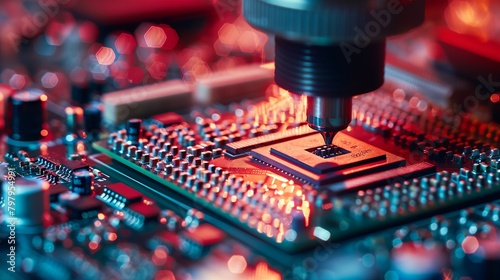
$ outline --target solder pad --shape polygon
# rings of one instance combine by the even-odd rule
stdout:
[[[269,165],[284,172],[292,175],[305,181],[316,185],[340,181],[345,179],[389,169],[405,165],[405,160],[395,155],[342,133],[336,135],[333,145],[347,152],[331,157],[323,158],[311,152],[312,149],[323,145],[324,141],[320,134],[316,134],[285,142],[256,149],[250,152],[253,159]]]

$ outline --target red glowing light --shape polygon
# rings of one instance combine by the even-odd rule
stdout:
[[[148,67],[148,71],[151,77],[155,79],[160,80],[164,78],[168,69],[166,64],[162,62],[156,61],[155,61]]]
[[[246,268],[247,264],[247,263],[244,257],[240,255],[233,255],[228,261],[228,267],[231,272],[235,274],[239,274],[243,273]]]
[[[130,83],[134,84],[138,84],[142,82],[144,75],[144,74],[143,70],[139,67],[130,67],[127,73],[127,79]]]
[[[172,271],[168,270],[161,270],[157,272],[154,278],[156,280],[174,280],[176,279]]]
[[[177,33],[174,29],[167,25],[162,25],[163,30],[166,36],[166,40],[161,48],[169,50],[174,48],[177,44],[179,40],[178,34]]]
[[[472,254],[476,252],[479,247],[479,243],[476,237],[472,236],[467,236],[462,242],[462,247],[463,251],[467,254]]]
[[[458,33],[474,35],[486,41],[491,37],[490,31],[492,24],[493,13],[492,10],[490,0],[452,0],[445,12],[445,18],[448,25],[451,29]]]
[[[88,245],[89,249],[94,250],[96,250],[98,247],[99,246],[98,243],[97,243],[93,241],[90,241]]]
[[[495,93],[490,96],[490,101],[493,103],[498,103],[500,100],[500,93]]]
[[[237,28],[234,24],[226,23],[219,29],[218,33],[220,42],[227,45],[231,45],[236,44],[240,34]]]
[[[240,49],[242,52],[251,53],[255,52],[258,48],[260,43],[259,38],[256,32],[254,31],[248,30],[243,33],[238,40],[238,44]]]
[[[159,48],[163,46],[167,39],[167,36],[163,28],[156,26],[151,26],[146,32],[144,35],[144,39],[148,47],[157,48]]]
[[[168,249],[164,246],[158,246],[154,251],[152,258],[153,263],[158,266],[160,266],[164,265],[167,261],[168,253]]]
[[[130,54],[134,51],[136,47],[136,43],[135,39],[131,34],[125,33],[121,33],[115,41],[115,46],[118,53],[123,54]]]
[[[78,33],[81,40],[85,43],[91,43],[96,41],[98,33],[99,33],[98,30],[97,26],[93,23],[88,21],[81,24],[78,29]]]
[[[101,47],[96,53],[96,58],[99,64],[104,65],[111,65],[114,61],[116,57],[114,52],[111,48],[105,47]]]
[[[109,233],[108,238],[109,241],[115,241],[117,238],[117,234],[112,232],[113,233]]]

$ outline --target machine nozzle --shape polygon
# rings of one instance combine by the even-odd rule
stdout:
[[[321,134],[325,142],[326,147],[327,146],[330,146],[332,143],[334,138],[337,133],[338,132],[321,132]]]
[[[338,132],[347,128],[352,118],[352,98],[348,97],[317,97],[307,96],[307,121],[310,127],[320,132],[325,140],[325,145],[330,146],[332,143],[333,139]]]

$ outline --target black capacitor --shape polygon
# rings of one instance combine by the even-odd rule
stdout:
[[[72,102],[74,105],[81,106],[86,104],[90,102],[91,100],[91,91],[90,87],[88,83],[76,84],[78,83],[72,83],[71,88],[71,96]]]
[[[45,122],[46,114],[45,112],[47,97],[44,92],[38,89],[34,88],[17,92],[9,97],[7,111],[5,117],[5,122],[10,139],[21,141],[35,141],[40,140],[47,135],[47,131],[45,129]]]
[[[94,174],[91,172],[87,170],[78,170],[73,172],[70,188],[71,192],[77,193],[81,195],[91,195],[94,189]]]
[[[133,145],[137,145],[142,134],[142,121],[141,119],[133,118],[128,121],[127,126],[127,141],[131,144]]]
[[[81,106],[86,104],[90,102],[92,98],[92,91],[90,82],[91,80],[91,74],[89,71],[82,68],[77,68],[72,71],[70,76],[71,80],[71,104],[77,106]]]
[[[102,114],[100,110],[98,108],[94,107],[88,107],[84,109],[84,116],[83,114],[84,122],[84,131],[91,135],[96,135],[100,133],[101,131]]]

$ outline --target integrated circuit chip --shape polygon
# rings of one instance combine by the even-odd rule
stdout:
[[[160,214],[160,210],[158,206],[145,204],[141,202],[140,202],[129,205],[131,206],[124,209],[125,215],[125,222],[130,226],[137,229],[141,228],[145,222],[154,220],[158,218]]]
[[[151,122],[159,127],[167,127],[175,124],[179,124],[184,121],[183,117],[180,115],[174,112],[169,112],[160,114],[151,117]]]
[[[282,171],[290,174],[309,183],[317,185],[328,183],[336,182],[350,178],[376,172],[393,168],[405,165],[405,160],[402,158],[349,136],[344,133],[338,133],[335,139],[333,148],[335,152],[330,151],[330,155],[320,156],[312,152],[317,150],[318,147],[323,147],[324,141],[319,134],[308,136],[298,139],[256,149],[250,153],[254,160],[268,164]]]
[[[95,198],[91,196],[82,196],[78,198],[73,200],[68,200],[64,202],[65,207],[70,211],[70,218],[75,219],[89,219],[97,217],[97,214],[101,211],[103,207],[103,203]]]
[[[226,152],[233,156],[243,154],[248,152],[256,148],[277,143],[302,137],[311,134],[316,133],[316,131],[310,128],[306,125],[305,125],[275,133],[272,134],[259,136],[254,138],[250,138],[232,143],[226,144]]]
[[[111,204],[116,207],[120,209],[124,207],[133,203],[141,201],[143,195],[138,191],[130,187],[125,184],[120,182],[120,183],[109,184],[104,187],[103,192],[100,196],[104,202]]]
[[[66,187],[60,184],[53,184],[55,185],[50,185],[49,191],[50,195],[50,202],[57,202],[59,199],[59,195],[61,194],[70,191]]]

